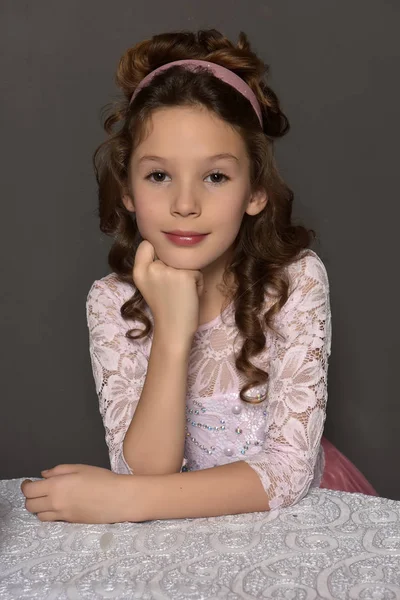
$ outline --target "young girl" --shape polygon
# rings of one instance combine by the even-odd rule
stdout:
[[[269,510],[294,505],[314,486],[377,495],[356,467],[322,437],[326,413],[328,360],[331,350],[331,319],[328,277],[322,260],[309,248],[315,233],[291,222],[293,194],[280,176],[273,156],[273,139],[284,136],[290,126],[273,91],[263,79],[268,67],[252,50],[244,32],[236,46],[216,30],[160,34],[127,50],[119,64],[116,81],[125,94],[104,122],[108,138],[95,152],[94,160],[99,191],[100,230],[115,239],[108,258],[112,273],[93,283],[86,300],[92,365],[112,471],[86,465],[60,465],[44,474],[44,480],[22,484],[28,508],[42,519],[93,523],[211,516]]]

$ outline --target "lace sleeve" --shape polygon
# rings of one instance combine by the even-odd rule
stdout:
[[[313,480],[326,414],[328,361],[331,350],[331,318],[328,277],[323,263],[317,255],[308,255],[299,260],[300,266],[295,269],[294,284],[287,301],[276,318],[276,325],[287,340],[281,341],[277,338],[274,355],[271,359],[265,440],[261,451],[245,460],[258,474],[269,499],[271,509],[289,506],[296,503],[306,495]]]
[[[105,433],[105,440],[108,448],[111,470],[120,474],[134,474],[123,455],[123,442],[142,392],[148,365],[148,359],[141,349],[141,342],[127,338],[124,333],[135,326],[129,324],[121,317],[120,308],[125,301],[102,280],[95,280],[88,294],[86,304],[86,312],[89,335],[89,347],[92,370],[99,402],[99,409],[103,422]],[[186,465],[188,459],[184,458],[181,469]]]
[[[125,333],[130,328],[120,314],[120,307],[123,303],[104,281],[99,280],[94,282],[88,294],[86,304],[86,312],[89,335],[89,348],[94,380],[99,402],[99,408],[105,431],[105,438],[109,453],[111,470],[117,473],[126,474],[133,474],[132,470],[127,463],[123,454],[123,441],[140,397],[148,361],[140,348],[139,342],[126,338]]]

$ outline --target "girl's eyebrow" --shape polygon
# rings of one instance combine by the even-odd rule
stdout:
[[[214,160],[218,160],[223,159],[233,160],[239,162],[239,159],[234,155],[230,153],[222,153],[203,158],[204,162],[210,162]],[[168,162],[167,158],[154,155],[143,155],[138,161],[138,163],[142,163],[148,161],[155,161]]]

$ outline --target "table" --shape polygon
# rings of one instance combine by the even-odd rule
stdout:
[[[25,498],[20,490],[23,479],[0,480],[0,599],[74,600],[91,599],[198,600],[202,599],[247,600],[272,598],[282,600],[346,599],[375,600],[400,600],[400,501],[362,495],[315,489],[295,506],[274,511],[207,518],[151,521],[139,523],[97,524],[86,525],[61,522],[43,522],[25,509]]]

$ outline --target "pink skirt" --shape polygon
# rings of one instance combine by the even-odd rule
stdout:
[[[373,496],[380,496],[364,476],[351,461],[344,456],[339,450],[323,436],[321,442],[325,455],[325,468],[320,488],[356,493],[360,493]]]

